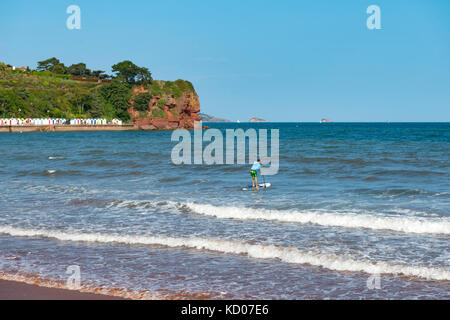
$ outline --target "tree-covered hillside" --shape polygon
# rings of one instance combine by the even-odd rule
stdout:
[[[18,69],[14,70],[10,66],[0,62],[0,117],[9,118],[39,118],[44,117],[61,118],[94,118],[101,117],[109,119],[118,118],[124,121],[130,121],[130,116],[127,110],[129,106],[134,86],[142,86],[150,91],[143,97],[141,97],[137,106],[145,105],[145,100],[162,93],[178,96],[183,92],[194,91],[192,84],[185,80],[169,81],[153,81],[150,71],[146,68],[136,66],[130,61],[123,61],[112,66],[113,75],[107,75],[101,70],[92,71],[86,68],[86,64],[80,63],[67,67],[56,58],[52,58],[39,62],[36,70],[28,69],[24,70]]]

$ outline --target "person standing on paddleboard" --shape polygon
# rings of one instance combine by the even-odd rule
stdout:
[[[252,187],[257,189],[259,188],[257,178],[257,173],[259,169],[260,173],[261,174],[262,174],[261,165],[261,161],[258,157],[257,161],[254,162],[250,170],[250,174],[252,179]]]

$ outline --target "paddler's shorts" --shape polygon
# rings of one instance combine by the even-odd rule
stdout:
[[[250,170],[250,174],[252,178],[257,178],[257,172],[254,170]]]

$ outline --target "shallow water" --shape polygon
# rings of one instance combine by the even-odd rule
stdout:
[[[65,281],[68,265],[80,265],[82,285],[91,287],[122,288],[131,291],[148,291],[162,297],[245,298],[295,299],[388,298],[448,299],[450,295],[450,257],[449,248],[450,226],[450,124],[354,124],[273,123],[269,124],[208,124],[216,128],[278,128],[280,132],[280,169],[277,175],[264,178],[273,185],[267,190],[241,191],[249,182],[248,165],[172,165],[170,154],[175,143],[170,141],[171,132],[99,132],[6,134],[0,135],[2,150],[0,190],[0,270],[7,275],[37,276],[52,281]],[[367,281],[372,274],[380,274],[380,289],[369,289]]]

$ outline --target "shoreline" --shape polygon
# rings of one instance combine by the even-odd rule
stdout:
[[[0,133],[14,133],[37,132],[77,132],[100,131],[136,131],[141,129],[137,126],[131,125],[72,125],[49,125],[45,126],[25,125],[18,125],[14,126],[0,126]]]
[[[80,291],[59,288],[45,287],[24,282],[9,280],[0,280],[0,300],[126,300],[125,298],[100,294],[80,292]]]
[[[2,272],[0,269],[0,300],[207,300],[212,298],[210,294],[183,291],[175,292],[167,292],[160,294],[146,290],[131,290],[119,287],[113,288],[84,286],[74,289],[68,289],[64,281],[47,279],[37,275]]]
[[[151,128],[147,126],[125,125],[76,125],[72,126],[68,125],[35,126],[31,125],[26,125],[22,126],[0,126],[0,133],[24,133],[47,132],[111,132],[134,131],[172,131],[176,129],[180,129],[193,130],[193,128],[176,127],[170,128]],[[202,129],[208,129],[209,127],[203,125]]]

